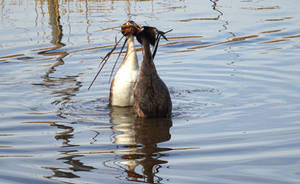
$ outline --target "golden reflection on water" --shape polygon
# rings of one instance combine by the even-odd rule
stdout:
[[[54,121],[26,121],[22,123],[33,124],[55,124],[58,122]]]
[[[282,18],[271,18],[273,19],[269,18],[271,19],[267,19],[264,21],[282,21],[290,19],[292,19],[292,17],[284,17]]]
[[[51,27],[51,32],[52,38],[50,42],[55,46],[51,48],[41,49],[40,48],[38,54],[49,57],[50,56],[56,56],[56,62],[50,66],[49,70],[43,75],[43,82],[39,83],[35,83],[32,85],[38,85],[43,86],[48,88],[55,87],[57,88],[51,90],[51,93],[61,98],[53,100],[52,104],[58,104],[62,102],[65,103],[70,100],[72,96],[74,96],[81,86],[81,82],[77,80],[78,75],[67,76],[61,77],[50,77],[56,71],[56,67],[61,66],[59,65],[64,65],[64,58],[70,54],[67,52],[56,51],[66,45],[62,43],[63,33],[63,27],[60,22],[60,17],[59,0],[47,0],[48,9],[49,15],[49,24]]]
[[[0,158],[28,158],[33,157],[32,155],[18,154],[1,154],[0,152]],[[3,149],[12,149],[15,147],[11,145],[0,145],[0,150]],[[15,134],[0,134],[0,137],[15,136]]]
[[[252,7],[243,7],[240,9],[256,10],[254,11],[268,10],[278,9],[281,7],[279,6],[267,6],[263,7],[254,7],[256,8]]]
[[[69,1],[63,1],[60,3],[56,0],[34,0],[36,8],[40,7],[42,16],[45,17],[45,11],[42,7],[46,2],[49,15],[49,23],[51,30],[52,39],[49,41],[55,46],[50,48],[42,48],[32,49],[32,51],[38,51],[38,54],[49,57],[50,56],[57,56],[57,63],[53,64],[47,74],[51,73],[54,69],[56,67],[64,64],[63,58],[72,53],[83,52],[89,50],[96,50],[111,47],[111,45],[94,46],[89,48],[81,48],[62,52],[58,50],[66,45],[62,41],[62,37],[68,37],[68,41],[71,34],[72,26],[69,20],[70,14],[76,12],[74,11],[84,12],[85,18],[87,41],[89,44],[91,41],[91,37],[90,28],[92,23],[88,16],[93,12],[98,11],[111,11],[115,9],[114,1],[112,0],[98,2],[98,1],[83,1],[79,0],[74,2],[76,8],[72,8]],[[237,41],[244,41],[260,34],[268,33],[267,31],[259,33],[255,33],[250,35],[245,35],[237,38],[233,33],[231,40],[222,40],[218,42],[213,42],[208,44],[204,44],[196,38],[205,37],[205,35],[198,36],[192,35],[176,36],[170,39],[177,40],[175,41],[160,45],[163,46],[176,45],[190,43],[195,43],[190,47],[188,46],[171,52],[175,53],[196,51],[194,50],[205,48]],[[216,17],[190,17],[186,19],[178,19],[179,22],[209,21],[219,21],[224,14],[218,5],[219,1],[217,0],[209,0],[212,4],[211,7],[213,11],[217,12]],[[124,1],[128,3],[124,9],[127,13],[128,18],[130,19],[135,6],[138,1]],[[277,6],[255,7],[241,7],[241,9],[256,10],[256,11],[278,9],[281,7]],[[291,38],[295,38],[295,34],[284,38],[280,38],[273,40],[261,41],[260,44],[265,44],[288,41],[287,37]],[[63,27],[60,21],[60,13],[68,17],[66,27],[64,32],[69,34],[63,36]],[[264,19],[265,21],[270,22],[286,21],[292,19],[291,15],[286,17]],[[0,61],[4,62],[9,58],[13,58],[25,56],[25,54],[19,53],[21,54],[16,54],[4,56],[0,56]],[[95,31],[98,32],[109,31],[114,30],[118,30],[120,26],[115,26],[111,27],[104,27]],[[224,21],[223,26],[226,31],[229,22],[228,21]],[[36,9],[36,21],[43,18],[39,18],[39,13]],[[109,22],[113,22],[113,20],[106,20]],[[37,34],[41,35],[46,33],[38,33]],[[93,6],[89,4],[95,5],[95,2],[97,6]],[[2,4],[2,9],[5,7]],[[185,40],[188,38],[192,40]],[[105,21],[105,19],[101,21]]]
[[[52,172],[52,174],[44,177],[53,179],[62,178],[77,178],[81,176],[74,171],[90,171],[96,169],[84,162],[82,158],[92,155],[114,154],[113,166],[122,172],[120,175],[125,175],[125,179],[129,181],[139,181],[151,183],[155,182],[158,183],[165,179],[159,176],[159,170],[168,163],[168,151],[173,150],[194,149],[192,148],[185,148],[177,149],[160,146],[160,143],[166,142],[171,139],[170,129],[172,126],[172,121],[163,119],[159,120],[147,120],[137,119],[131,108],[111,108],[110,119],[111,126],[101,126],[99,130],[110,129],[114,132],[112,142],[115,149],[88,151],[78,151],[76,143],[71,143],[74,136],[74,127],[70,124],[62,124],[56,121],[25,121],[24,124],[46,124],[58,128],[54,138],[60,145],[61,148],[73,148],[68,150],[59,151],[56,160],[66,163],[68,167],[64,168],[45,166],[43,168]],[[85,30],[87,43],[91,43],[90,26],[93,24],[89,18],[89,13],[95,9],[109,11],[114,10],[114,1],[110,0],[106,1],[94,1],[97,2],[111,2],[110,6],[105,7],[100,5],[97,7],[91,7],[88,0],[82,1],[78,1],[79,5],[75,8],[69,7],[71,1],[46,0],[35,0],[36,7],[40,6],[43,13],[35,15],[45,17],[45,10],[42,9],[43,4],[47,4],[49,21],[49,26],[51,30],[51,37],[49,41],[53,46],[51,47],[35,48],[30,50],[38,55],[46,57],[38,60],[49,60],[54,61],[42,77],[42,81],[34,84],[49,90],[49,93],[55,96],[52,100],[52,104],[60,104],[69,102],[72,97],[76,95],[82,86],[82,82],[78,79],[81,74],[67,75],[60,77],[54,77],[57,68],[65,64],[64,58],[71,54],[87,51],[107,48],[112,47],[111,43],[99,46],[88,46],[84,48],[72,48],[62,52],[62,49],[67,44],[62,42],[62,39],[71,35],[71,23],[63,24],[61,21],[61,14],[69,16],[74,11],[84,12],[86,28]],[[273,29],[269,29],[255,33],[251,33],[241,36],[236,36],[233,32],[231,37],[220,41],[214,40],[212,42],[204,43],[200,41],[208,35],[178,35],[168,37],[169,41],[161,45],[162,47],[184,45],[168,52],[180,53],[181,52],[191,52],[199,49],[236,42],[242,42],[249,41],[256,44],[275,44],[279,42],[283,42],[300,37],[299,34],[292,33],[279,37],[273,37],[263,41],[256,41],[254,40],[269,34],[284,32],[284,28],[279,28]],[[218,15],[211,17],[191,17],[179,19],[176,21],[185,23],[199,21],[218,21],[223,16],[223,12],[217,8],[218,0],[212,1],[211,7]],[[19,53],[4,56],[0,56],[0,61],[6,61],[12,58],[27,57],[26,54]],[[291,20],[293,17],[288,16],[284,17],[266,19],[263,21],[272,22],[277,22]],[[278,5],[269,7],[251,8],[243,8],[257,11],[275,9],[279,9]],[[101,28],[95,32],[101,32],[119,29],[119,26],[109,26]],[[128,2],[126,9],[129,18],[131,17],[132,7],[134,3],[130,1],[125,1]],[[33,157],[30,155],[0,155],[0,157]],[[96,131],[96,135],[91,140],[90,144],[97,144],[96,138],[100,133]],[[110,160],[102,162],[107,167],[111,167]],[[228,25],[228,21],[224,21],[222,27],[226,30]],[[13,146],[3,144],[0,148],[12,148]],[[12,136],[15,134],[0,134],[0,136]],[[31,115],[36,115],[43,114],[38,112],[32,112]],[[103,20],[102,22],[111,22],[119,20]],[[0,3],[3,10],[5,3]],[[5,16],[2,10],[1,19]],[[41,32],[36,33],[42,35],[46,33]],[[63,35],[67,32],[70,35]],[[36,18],[38,24],[39,17]],[[84,5],[80,4],[84,1]]]
[[[13,136],[15,134],[0,134],[0,136]]]
[[[201,43],[199,40],[198,43],[200,42],[200,45],[196,45],[197,41],[185,41],[171,42],[161,45],[163,46],[180,44],[181,43],[195,43],[196,46],[188,47],[187,47],[183,50],[179,50],[171,51],[171,53],[190,52],[195,51],[195,50],[204,48],[211,47],[223,44],[227,44],[232,42],[236,42],[245,41],[250,39],[254,39],[260,37],[260,35],[258,34],[256,35],[251,35],[239,37],[233,37],[232,39],[224,41],[217,42],[206,44]],[[286,41],[290,41],[290,39],[297,38],[299,38],[300,36],[300,35],[296,34],[298,35],[284,36],[279,39],[271,40],[260,42],[255,42],[258,44],[267,44],[281,42]],[[272,30],[260,32],[260,34],[266,34],[278,32],[283,31],[280,29],[278,30]],[[184,39],[186,38],[181,38]]]

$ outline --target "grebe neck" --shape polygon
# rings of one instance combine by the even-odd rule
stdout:
[[[141,66],[140,72],[147,75],[157,75],[157,72],[155,66],[153,62],[153,59],[152,54],[150,48],[150,43],[148,39],[146,38],[142,38],[143,54],[143,60]]]
[[[127,48],[126,55],[122,64],[121,66],[122,68],[124,64],[125,65],[129,66],[133,69],[137,69],[138,67],[138,61],[136,52],[134,42],[134,37],[133,35],[129,35],[128,38]]]
[[[152,54],[150,48],[150,44],[148,40],[149,39],[143,38],[142,37],[143,52],[144,52],[143,56],[143,60],[150,62],[153,62]]]
[[[128,41],[127,45],[129,50],[135,49],[134,42],[134,36],[132,35],[128,35]]]

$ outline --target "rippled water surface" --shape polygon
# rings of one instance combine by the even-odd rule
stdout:
[[[99,183],[209,183],[213,184],[252,183],[300,183],[300,26],[299,0],[237,0],[229,1],[199,0],[116,1],[76,0],[72,1],[58,0],[1,0],[0,6],[0,183],[12,184],[21,183],[82,183],[86,184]],[[98,70],[100,60],[113,46],[116,38],[121,38],[119,26],[129,19],[135,20],[138,24],[155,26],[161,30],[174,29],[168,35],[169,41],[162,40],[155,60],[158,72],[169,88],[173,103],[173,115],[171,121],[161,120],[137,120],[131,108],[108,108],[109,78],[113,62],[108,63],[90,91],[86,90]],[[141,61],[142,53],[139,48],[138,56]],[[114,54],[110,61],[115,60],[118,54]]]

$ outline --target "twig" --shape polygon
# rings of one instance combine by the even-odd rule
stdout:
[[[120,42],[124,37],[123,35],[119,40],[117,43],[116,41],[116,43],[110,52],[107,53],[105,57],[104,57],[100,63],[101,66],[99,70],[95,76],[93,80],[88,88],[89,91],[90,89],[98,76],[102,70],[104,66],[107,62],[109,58]]]
[[[165,33],[166,35],[167,33],[172,31],[174,29],[170,29],[172,30],[169,30],[165,32],[164,32],[157,30],[158,35],[157,36],[156,42],[154,46],[154,49],[152,55],[153,60],[156,54],[159,42],[161,37],[162,37],[166,40],[168,41],[169,40],[165,37]]]
[[[113,72],[116,66],[118,60],[123,50],[128,39],[126,38],[120,52],[119,53],[119,54],[113,66],[111,73],[110,72],[109,83],[110,83]]]

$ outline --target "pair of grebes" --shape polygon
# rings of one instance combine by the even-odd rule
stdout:
[[[127,49],[125,57],[114,77],[111,84],[110,91],[109,106],[128,107],[132,106],[138,117],[145,118],[171,118],[172,104],[168,88],[158,75],[153,60],[156,53],[159,40],[162,37],[166,39],[164,35],[165,33],[160,31],[153,27],[145,26],[140,26],[133,21],[128,21],[121,26],[121,31],[123,35],[127,37]],[[138,41],[142,46],[143,50],[143,60],[139,69],[137,56],[134,44],[134,37],[136,37]],[[154,46],[151,53],[150,45]]]

